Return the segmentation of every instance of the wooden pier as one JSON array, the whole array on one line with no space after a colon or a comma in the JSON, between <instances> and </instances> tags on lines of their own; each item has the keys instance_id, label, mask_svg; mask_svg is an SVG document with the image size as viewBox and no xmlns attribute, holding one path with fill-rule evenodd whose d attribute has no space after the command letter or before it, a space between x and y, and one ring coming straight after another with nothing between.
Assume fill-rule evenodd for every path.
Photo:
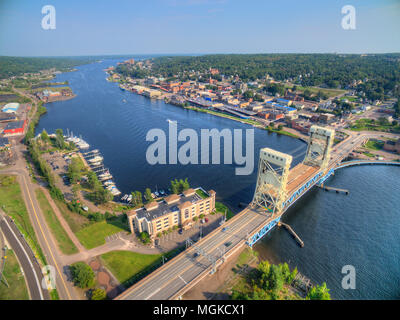
<instances>
[{"instance_id":1,"label":"wooden pier","mask_svg":"<svg viewBox=\"0 0 400 320\"><path fill-rule=\"evenodd\" d=\"M335 191L337 193L343 193L347 195L349 194L349 190L345 189L338 188L325 186L321 185L320 188L326 191Z\"/></svg>"},{"instance_id":2,"label":"wooden pier","mask_svg":"<svg viewBox=\"0 0 400 320\"><path fill-rule=\"evenodd\" d=\"M303 248L304 247L304 243L301 239L296 233L289 225L282 222L278 222L278 226L281 226L285 227L294 238L300 246L301 247Z\"/></svg>"}]
</instances>

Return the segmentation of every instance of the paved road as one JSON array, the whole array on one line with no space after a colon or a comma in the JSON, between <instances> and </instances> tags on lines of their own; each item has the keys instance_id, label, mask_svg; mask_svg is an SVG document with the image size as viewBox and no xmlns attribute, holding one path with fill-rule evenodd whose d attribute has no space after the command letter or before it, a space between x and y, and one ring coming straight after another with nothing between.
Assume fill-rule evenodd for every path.
<instances>
[{"instance_id":1,"label":"paved road","mask_svg":"<svg viewBox=\"0 0 400 320\"><path fill-rule=\"evenodd\" d=\"M11 219L1 212L0 213L0 228L5 237L16 255L19 262L23 270L27 285L29 290L31 300L51 300L47 290L43 290L42 286L43 276L41 269L31 249L20 232Z\"/></svg>"},{"instance_id":2,"label":"paved road","mask_svg":"<svg viewBox=\"0 0 400 320\"><path fill-rule=\"evenodd\" d=\"M21 187L21 193L38 240L46 258L48 265L53 266L56 271L56 288L61 300L66 300L77 299L79 298L73 286L72 282L68 281L67 266L63 263L62 256L56 244L56 241L50 231L36 199L34 191L38 186L33 184L25 167L26 165L23 153L25 146L21 144L14 145L14 152L18 155L16 164L13 167L2 170L0 170L0 174L9 174L16 175Z\"/></svg>"},{"instance_id":3,"label":"paved road","mask_svg":"<svg viewBox=\"0 0 400 320\"><path fill-rule=\"evenodd\" d=\"M120 300L137 300L158 299L162 300L176 298L185 290L189 289L189 285L195 284L211 270L212 264L208 259L202 256L194 257L195 249L192 247L173 259L169 262L133 286L116 298ZM267 220L272 219L263 212L257 211L248 208L240 213L197 243L196 246L202 249L211 257L218 260L218 263L222 263L222 256L225 250L231 250L225 253L225 256L231 254L234 249L238 249L245 244L246 239L254 232L259 230L260 226L265 224ZM381 134L370 133L366 134L351 133L348 138L336 146L331 154L331 159L330 164L336 163L342 159L355 148L362 144L367 139ZM224 245L228 242L233 242L228 248ZM224 231L222 227L228 228Z\"/></svg>"}]
</instances>

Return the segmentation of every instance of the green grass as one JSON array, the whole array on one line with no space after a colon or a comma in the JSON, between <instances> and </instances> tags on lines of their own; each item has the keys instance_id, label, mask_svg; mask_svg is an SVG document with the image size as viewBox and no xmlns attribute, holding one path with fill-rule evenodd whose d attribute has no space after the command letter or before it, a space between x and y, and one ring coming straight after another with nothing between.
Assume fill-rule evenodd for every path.
<instances>
[{"instance_id":1,"label":"green grass","mask_svg":"<svg viewBox=\"0 0 400 320\"><path fill-rule=\"evenodd\" d=\"M267 131L277 133L279 135L284 135L295 138L299 138L299 136L293 133L289 132L286 131L282 129L283 130L280 130L276 128L266 127L266 129Z\"/></svg>"},{"instance_id":2,"label":"green grass","mask_svg":"<svg viewBox=\"0 0 400 320\"><path fill-rule=\"evenodd\" d=\"M196 192L202 199L205 199L209 197L203 190L199 189L197 189Z\"/></svg>"},{"instance_id":3,"label":"green grass","mask_svg":"<svg viewBox=\"0 0 400 320\"><path fill-rule=\"evenodd\" d=\"M255 257L257 257L257 252L247 247L240 253L240 254L236 262L237 266L241 267L246 264L247 264Z\"/></svg>"},{"instance_id":4,"label":"green grass","mask_svg":"<svg viewBox=\"0 0 400 320\"><path fill-rule=\"evenodd\" d=\"M159 263L161 258L161 254L147 255L129 251L112 251L100 256L105 265L113 274L118 280L122 284L127 282L134 277L139 274L145 271L150 267L155 264Z\"/></svg>"},{"instance_id":5,"label":"green grass","mask_svg":"<svg viewBox=\"0 0 400 320\"><path fill-rule=\"evenodd\" d=\"M44 194L42 190L38 189L36 191L36 196L47 223L56 239L58 246L63 253L68 255L73 254L78 252L77 248L69 237L67 233L60 223L52 208Z\"/></svg>"},{"instance_id":6,"label":"green grass","mask_svg":"<svg viewBox=\"0 0 400 320\"><path fill-rule=\"evenodd\" d=\"M215 204L216 211L222 214L225 214L225 211L227 211L227 220L228 220L234 216L233 212L225 205L223 203L216 201Z\"/></svg>"},{"instance_id":7,"label":"green grass","mask_svg":"<svg viewBox=\"0 0 400 320\"><path fill-rule=\"evenodd\" d=\"M58 293L56 289L55 289L51 291L50 292L50 296L51 300L60 300Z\"/></svg>"},{"instance_id":8,"label":"green grass","mask_svg":"<svg viewBox=\"0 0 400 320\"><path fill-rule=\"evenodd\" d=\"M399 124L393 125L390 123L386 122L386 123L378 121L374 121L373 119L368 119L364 118L356 121L350 128L351 130L356 131L372 131L393 132L400 132L400 126Z\"/></svg>"},{"instance_id":9,"label":"green grass","mask_svg":"<svg viewBox=\"0 0 400 320\"><path fill-rule=\"evenodd\" d=\"M369 157L375 157L375 155L371 153L367 152L363 152L363 154Z\"/></svg>"},{"instance_id":10,"label":"green grass","mask_svg":"<svg viewBox=\"0 0 400 320\"><path fill-rule=\"evenodd\" d=\"M368 141L365 145L366 148L372 150L381 150L383 148L384 144L384 142L382 141L372 140L368 140Z\"/></svg>"},{"instance_id":11,"label":"green grass","mask_svg":"<svg viewBox=\"0 0 400 320\"><path fill-rule=\"evenodd\" d=\"M304 91L303 92L308 89L311 93L316 94L320 91L330 97L334 97L338 95L342 94L346 92L346 90L336 89L332 89L313 87L305 87L297 85L296 84L297 90L302 91ZM294 87L292 86L294 85L287 85L286 83L285 87L290 88Z\"/></svg>"},{"instance_id":12,"label":"green grass","mask_svg":"<svg viewBox=\"0 0 400 320\"><path fill-rule=\"evenodd\" d=\"M119 220L110 222L105 221L94 223L76 232L76 235L84 247L88 249L91 249L105 244L105 238L113 234L123 231L127 231L127 227Z\"/></svg>"},{"instance_id":13,"label":"green grass","mask_svg":"<svg viewBox=\"0 0 400 320\"><path fill-rule=\"evenodd\" d=\"M76 233L80 230L90 225L90 221L85 217L77 213L70 211L65 203L59 200L55 199L54 200L54 201L58 207L65 220L66 220L70 227L73 232Z\"/></svg>"},{"instance_id":14,"label":"green grass","mask_svg":"<svg viewBox=\"0 0 400 320\"><path fill-rule=\"evenodd\" d=\"M4 271L3 275L7 281L10 287L9 288L5 285L3 281L0 282L0 300L29 300L29 296L27 288L24 277L21 271L17 258L12 250L7 250L6 254L7 258L5 264Z\"/></svg>"},{"instance_id":15,"label":"green grass","mask_svg":"<svg viewBox=\"0 0 400 320\"><path fill-rule=\"evenodd\" d=\"M44 265L47 265L46 260L41 248L40 247L34 230L31 223L24 201L21 194L21 188L15 176L0 175L0 205L4 212L12 218L20 231L24 236L29 245Z\"/></svg>"}]
</instances>

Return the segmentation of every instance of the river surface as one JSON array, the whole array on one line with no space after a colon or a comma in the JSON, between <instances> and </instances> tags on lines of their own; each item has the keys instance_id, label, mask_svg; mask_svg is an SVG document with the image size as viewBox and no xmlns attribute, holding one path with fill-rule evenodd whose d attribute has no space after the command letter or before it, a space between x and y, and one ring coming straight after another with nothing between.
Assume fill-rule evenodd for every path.
<instances>
[{"instance_id":1,"label":"river surface","mask_svg":"<svg viewBox=\"0 0 400 320\"><path fill-rule=\"evenodd\" d=\"M116 64L118 60L106 60L102 62L77 67L78 71L56 75L55 82L69 80L69 85L77 96L73 99L47 104L48 113L41 118L37 130L38 134L44 127L50 134L59 128L72 130L75 135L79 135L90 144L92 149L99 149L104 157L104 164L111 172L118 187L123 194L135 190L143 191L147 186L153 190L168 188L172 179L187 177L192 186L215 190L218 198L237 212L239 202L250 203L255 187L259 149L263 147L268 147L294 155L293 165L301 162L307 146L297 139L271 134L264 130L254 128L254 172L245 176L234 175L237 164L203 165L150 165L146 159L146 151L151 143L146 141L146 133L153 128L163 129L168 137L169 120L177 121L178 131L190 127L200 134L200 129L244 129L252 129L249 125L203 113L183 109L160 101L153 101L139 95L119 89L118 85L106 81L106 75L103 69ZM350 189L349 196L314 189L286 213L282 220L291 225L305 243L305 247L300 249L285 229L275 229L254 247L262 257L271 259L275 262L289 262L291 268L295 266L315 283L326 282L334 299L400 299L400 211L398 205L400 190L400 171L398 167L368 166L343 169L328 181L328 185ZM356 271L356 290L343 290L341 284L343 275L341 271L344 265L353 265ZM223 159L223 146L221 145L221 163Z\"/></svg>"}]
</instances>

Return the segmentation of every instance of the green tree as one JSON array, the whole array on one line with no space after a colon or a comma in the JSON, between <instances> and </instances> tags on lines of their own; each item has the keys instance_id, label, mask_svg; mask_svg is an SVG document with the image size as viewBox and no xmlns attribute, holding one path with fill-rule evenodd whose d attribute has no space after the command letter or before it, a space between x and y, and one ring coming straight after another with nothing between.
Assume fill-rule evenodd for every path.
<instances>
[{"instance_id":1,"label":"green tree","mask_svg":"<svg viewBox=\"0 0 400 320\"><path fill-rule=\"evenodd\" d=\"M55 143L57 148L62 149L66 148L65 147L65 143L63 134L63 130L61 129L56 129L56 141Z\"/></svg>"},{"instance_id":2,"label":"green tree","mask_svg":"<svg viewBox=\"0 0 400 320\"><path fill-rule=\"evenodd\" d=\"M329 290L327 287L325 281L322 285L318 285L311 288L311 289L308 293L306 299L311 300L331 300L330 293L329 295Z\"/></svg>"},{"instance_id":3,"label":"green tree","mask_svg":"<svg viewBox=\"0 0 400 320\"><path fill-rule=\"evenodd\" d=\"M50 139L48 134L46 130L44 128L43 130L40 137L42 141L46 143L50 141Z\"/></svg>"},{"instance_id":4,"label":"green tree","mask_svg":"<svg viewBox=\"0 0 400 320\"><path fill-rule=\"evenodd\" d=\"M95 276L94 272L90 266L83 262L76 262L70 266L71 275L75 285L76 285L81 288L88 288L93 286L95 282Z\"/></svg>"},{"instance_id":5,"label":"green tree","mask_svg":"<svg viewBox=\"0 0 400 320\"><path fill-rule=\"evenodd\" d=\"M76 183L81 179L82 175L82 171L84 168L84 166L80 158L75 157L71 159L71 162L68 168L68 170L67 175L70 180L71 183Z\"/></svg>"},{"instance_id":6,"label":"green tree","mask_svg":"<svg viewBox=\"0 0 400 320\"><path fill-rule=\"evenodd\" d=\"M140 191L135 191L131 193L132 197L132 203L135 207L137 206L141 206L143 205L143 201L142 194Z\"/></svg>"},{"instance_id":7,"label":"green tree","mask_svg":"<svg viewBox=\"0 0 400 320\"><path fill-rule=\"evenodd\" d=\"M97 288L93 290L92 289L91 296L91 300L105 300L107 296L106 291L102 289L98 288Z\"/></svg>"},{"instance_id":8,"label":"green tree","mask_svg":"<svg viewBox=\"0 0 400 320\"><path fill-rule=\"evenodd\" d=\"M149 234L145 231L143 232L141 232L139 236L140 240L145 244L147 244L151 242L151 240Z\"/></svg>"},{"instance_id":9,"label":"green tree","mask_svg":"<svg viewBox=\"0 0 400 320\"><path fill-rule=\"evenodd\" d=\"M280 267L276 265L271 265L270 270L268 281L268 289L269 289L276 293L281 291L283 287L284 282Z\"/></svg>"},{"instance_id":10,"label":"green tree","mask_svg":"<svg viewBox=\"0 0 400 320\"><path fill-rule=\"evenodd\" d=\"M153 202L154 200L152 196L150 188L146 188L145 191L145 197L147 201L147 203Z\"/></svg>"}]
</instances>

